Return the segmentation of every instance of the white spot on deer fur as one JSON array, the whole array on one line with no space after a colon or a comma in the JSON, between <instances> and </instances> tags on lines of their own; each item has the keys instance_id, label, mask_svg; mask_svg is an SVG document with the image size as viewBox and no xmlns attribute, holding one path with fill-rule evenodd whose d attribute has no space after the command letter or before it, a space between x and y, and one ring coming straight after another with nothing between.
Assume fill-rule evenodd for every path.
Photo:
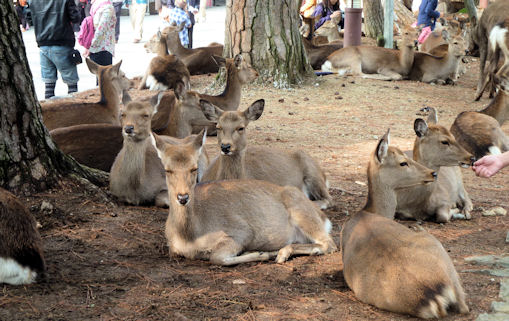
<instances>
[{"instance_id":1,"label":"white spot on deer fur","mask_svg":"<svg viewBox=\"0 0 509 321\"><path fill-rule=\"evenodd\" d=\"M159 91L159 90L162 91L169 89L167 88L169 87L159 82L151 75L147 76L146 85L150 90Z\"/></svg>"},{"instance_id":2,"label":"white spot on deer fur","mask_svg":"<svg viewBox=\"0 0 509 321\"><path fill-rule=\"evenodd\" d=\"M28 267L24 267L11 258L6 258L0 257L0 283L5 283L13 285L28 284L33 283L37 277L37 273L33 271Z\"/></svg>"},{"instance_id":3,"label":"white spot on deer fur","mask_svg":"<svg viewBox=\"0 0 509 321\"><path fill-rule=\"evenodd\" d=\"M322 71L330 72L334 71L332 69L332 64L328 59L322 66L322 68L321 66Z\"/></svg>"},{"instance_id":4,"label":"white spot on deer fur","mask_svg":"<svg viewBox=\"0 0 509 321\"><path fill-rule=\"evenodd\" d=\"M501 154L501 150L496 146L490 146L488 149L489 153L493 155L497 155Z\"/></svg>"},{"instance_id":5,"label":"white spot on deer fur","mask_svg":"<svg viewBox=\"0 0 509 321\"><path fill-rule=\"evenodd\" d=\"M324 227L328 235L332 230L332 224L330 220L328 219L327 218L324 224Z\"/></svg>"},{"instance_id":6,"label":"white spot on deer fur","mask_svg":"<svg viewBox=\"0 0 509 321\"><path fill-rule=\"evenodd\" d=\"M500 47L503 52L508 52L507 46L505 42L507 32L508 32L507 28L501 28L501 27L497 25L497 26L493 27L492 31L490 32L489 39L492 51L496 49L497 45Z\"/></svg>"}]
</instances>

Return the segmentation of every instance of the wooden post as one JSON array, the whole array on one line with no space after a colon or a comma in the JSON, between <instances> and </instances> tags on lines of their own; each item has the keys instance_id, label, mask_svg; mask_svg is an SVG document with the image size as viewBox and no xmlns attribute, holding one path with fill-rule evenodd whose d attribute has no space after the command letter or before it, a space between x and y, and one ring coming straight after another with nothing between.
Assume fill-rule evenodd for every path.
<instances>
[{"instance_id":1,"label":"wooden post","mask_svg":"<svg viewBox=\"0 0 509 321\"><path fill-rule=\"evenodd\" d=\"M393 48L393 37L394 15L394 0L385 0L384 17L384 35L385 43L384 47L387 48Z\"/></svg>"}]
</instances>

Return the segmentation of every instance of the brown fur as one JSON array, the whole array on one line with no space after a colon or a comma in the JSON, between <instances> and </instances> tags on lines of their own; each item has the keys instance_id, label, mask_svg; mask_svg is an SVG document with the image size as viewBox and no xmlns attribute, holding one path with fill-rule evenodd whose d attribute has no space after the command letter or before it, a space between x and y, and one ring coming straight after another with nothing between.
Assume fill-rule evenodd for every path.
<instances>
[{"instance_id":1,"label":"brown fur","mask_svg":"<svg viewBox=\"0 0 509 321\"><path fill-rule=\"evenodd\" d=\"M303 151L286 151L265 147L247 147L247 139L246 128L250 121L256 120L261 116L264 106L264 100L257 101L244 111L225 111L201 99L200 104L205 117L209 120L216 123L218 143L221 153L211 164L204 175L203 181L231 179L259 179L283 186L287 185L296 187L303 191L322 208L326 208L332 206L332 199L328 192L326 177L318 163Z\"/></svg>"},{"instance_id":2,"label":"brown fur","mask_svg":"<svg viewBox=\"0 0 509 321\"><path fill-rule=\"evenodd\" d=\"M319 28L315 30L315 35L318 36L322 36L327 37L328 42L331 43L335 42L340 41L341 37L338 27L339 19L331 19L322 24Z\"/></svg>"},{"instance_id":3,"label":"brown fur","mask_svg":"<svg viewBox=\"0 0 509 321\"><path fill-rule=\"evenodd\" d=\"M118 117L119 113L120 96L124 90L129 88L130 82L120 70L121 61L115 65L105 66L101 66L87 58L86 61L89 70L98 77L101 96L100 102L94 103L79 103L71 99L53 100L46 101L41 104L43 119L45 126L50 130L57 128L82 124L103 123L118 125L119 123Z\"/></svg>"},{"instance_id":4,"label":"brown fur","mask_svg":"<svg viewBox=\"0 0 509 321\"><path fill-rule=\"evenodd\" d=\"M239 180L204 183L196 185L196 179L199 153L203 147L204 133L202 132L194 141L186 145L168 145L156 138L157 148L165 168L170 202L170 207L165 232L171 253L181 255L187 258L210 260L213 264L232 265L246 262L267 260L277 255L276 262L281 263L285 261L293 254L319 255L335 251L336 247L325 226L330 223L323 213L298 190L294 187L281 187L268 182L249 180Z\"/></svg>"},{"instance_id":5,"label":"brown fur","mask_svg":"<svg viewBox=\"0 0 509 321\"><path fill-rule=\"evenodd\" d=\"M343 46L342 42L337 42L329 44L315 45L310 41L303 37L302 39L310 64L314 70L319 70L322 66L325 61L327 61L329 55L338 50L344 47Z\"/></svg>"},{"instance_id":6,"label":"brown fur","mask_svg":"<svg viewBox=\"0 0 509 321\"><path fill-rule=\"evenodd\" d=\"M396 189L433 182L433 172L404 155L398 148L388 146L388 133L380 141L368 164L368 201L363 210L356 214L345 223L341 232L341 246L343 262L343 274L347 283L359 300L389 311L426 318L442 317L446 315L448 306L455 307L462 313L468 313L468 309L458 275L449 257L439 241L425 231L415 232L388 218L396 208Z\"/></svg>"}]
</instances>

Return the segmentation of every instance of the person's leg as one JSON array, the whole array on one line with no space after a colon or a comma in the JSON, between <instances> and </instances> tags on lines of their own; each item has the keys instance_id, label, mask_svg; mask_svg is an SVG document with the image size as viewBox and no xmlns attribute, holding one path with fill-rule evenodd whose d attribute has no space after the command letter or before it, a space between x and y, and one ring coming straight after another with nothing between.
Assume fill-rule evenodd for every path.
<instances>
[{"instance_id":1,"label":"person's leg","mask_svg":"<svg viewBox=\"0 0 509 321\"><path fill-rule=\"evenodd\" d=\"M16 12L20 23L20 27L21 31L25 31L25 24L23 14L23 7L16 5Z\"/></svg>"},{"instance_id":2,"label":"person's leg","mask_svg":"<svg viewBox=\"0 0 509 321\"><path fill-rule=\"evenodd\" d=\"M116 17L115 34L115 38L116 42L118 42L120 30L120 24L121 10L123 3L124 2L116 2L112 5L114 5L114 8Z\"/></svg>"},{"instance_id":3,"label":"person's leg","mask_svg":"<svg viewBox=\"0 0 509 321\"><path fill-rule=\"evenodd\" d=\"M143 27L143 21L145 16L146 10L146 4L136 4L137 8L136 9L136 22L135 35L135 39L141 40L142 39Z\"/></svg>"},{"instance_id":4,"label":"person's leg","mask_svg":"<svg viewBox=\"0 0 509 321\"><path fill-rule=\"evenodd\" d=\"M70 58L71 52L72 54L73 47L63 46L54 46L52 52L52 57L53 61L61 75L63 82L67 84L69 94L76 92L78 89L77 85L79 78L76 64L73 63Z\"/></svg>"},{"instance_id":5,"label":"person's leg","mask_svg":"<svg viewBox=\"0 0 509 321\"><path fill-rule=\"evenodd\" d=\"M136 7L136 3L133 1L129 7L129 12L130 20L132 27L132 28L135 33L134 39L135 37L136 39L136 10L135 12Z\"/></svg>"},{"instance_id":6,"label":"person's leg","mask_svg":"<svg viewBox=\"0 0 509 321\"><path fill-rule=\"evenodd\" d=\"M193 48L193 33L194 25L192 25L191 28L188 29L188 35L189 41L188 48Z\"/></svg>"},{"instance_id":7,"label":"person's leg","mask_svg":"<svg viewBox=\"0 0 509 321\"><path fill-rule=\"evenodd\" d=\"M45 99L53 97L57 78L57 69L55 65L50 58L51 56L51 47L47 46L40 46L40 57L41 73L42 79L45 84Z\"/></svg>"},{"instance_id":8,"label":"person's leg","mask_svg":"<svg viewBox=\"0 0 509 321\"><path fill-rule=\"evenodd\" d=\"M111 65L112 63L112 55L110 52L106 51L99 51L101 52L94 53L90 53L90 54L89 58L96 63L103 66ZM98 80L98 78L96 78L96 85L99 85Z\"/></svg>"}]
</instances>

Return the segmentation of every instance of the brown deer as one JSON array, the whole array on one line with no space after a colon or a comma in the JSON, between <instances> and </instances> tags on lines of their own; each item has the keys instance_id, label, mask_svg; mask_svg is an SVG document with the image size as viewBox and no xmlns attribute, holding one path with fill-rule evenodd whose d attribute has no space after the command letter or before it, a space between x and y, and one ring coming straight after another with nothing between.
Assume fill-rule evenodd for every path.
<instances>
[{"instance_id":1,"label":"brown deer","mask_svg":"<svg viewBox=\"0 0 509 321\"><path fill-rule=\"evenodd\" d=\"M397 190L397 203L396 214L401 217L419 220L424 220L432 218L441 223L447 222L452 218L470 219L473 205L464 187L461 172L458 166L467 167L476 159L459 144L449 130L437 123L436 110L429 108L431 112L427 122L421 118L415 119L414 126L416 137L413 149L413 160L439 173L437 179L434 183L423 185L417 185L413 187ZM463 209L462 214L458 214L458 205Z\"/></svg>"},{"instance_id":2,"label":"brown deer","mask_svg":"<svg viewBox=\"0 0 509 321\"><path fill-rule=\"evenodd\" d=\"M103 124L87 124L58 128L50 131L50 135L60 150L76 159L80 163L87 166L109 172L113 163L123 144L122 129L119 125Z\"/></svg>"},{"instance_id":3,"label":"brown deer","mask_svg":"<svg viewBox=\"0 0 509 321\"><path fill-rule=\"evenodd\" d=\"M342 75L352 74L354 76L361 76L364 78L368 78L384 80L400 80L407 76L411 69L414 59L414 53L416 32L409 29L402 31L401 50L391 49L372 46L352 46L341 49L331 54L328 59L322 66L322 70L338 73Z\"/></svg>"},{"instance_id":4,"label":"brown deer","mask_svg":"<svg viewBox=\"0 0 509 321\"><path fill-rule=\"evenodd\" d=\"M228 180L197 184L198 161L206 136L202 131L193 141L185 145L175 145L169 144L156 137L155 143L166 172L166 180L170 206L165 228L165 232L171 254L181 255L187 258L209 260L214 264L231 265L256 261L265 261L277 255L276 262L283 263L292 255L318 255L332 252L337 249L330 235L331 223L326 217L303 193L293 186L278 186L265 181L249 180Z\"/></svg>"},{"instance_id":5,"label":"brown deer","mask_svg":"<svg viewBox=\"0 0 509 321\"><path fill-rule=\"evenodd\" d=\"M14 285L27 284L33 283L43 276L45 269L45 265L42 248L42 240L37 229L35 220L28 210L15 196L4 189L0 188L0 284L5 283Z\"/></svg>"},{"instance_id":6,"label":"brown deer","mask_svg":"<svg viewBox=\"0 0 509 321\"><path fill-rule=\"evenodd\" d=\"M398 148L389 146L389 131L380 140L369 162L367 171L368 179L368 198L364 209L351 217L343 226L341 233L341 247L343 263L343 274L346 282L359 300L385 310L425 318L435 318L447 316L447 307L457 308L461 314L469 312L459 277L450 258L439 241L425 231L415 232L389 218L396 209L397 203L396 190L432 183L436 177L436 173L409 158Z\"/></svg>"},{"instance_id":7,"label":"brown deer","mask_svg":"<svg viewBox=\"0 0 509 321\"><path fill-rule=\"evenodd\" d=\"M154 136L151 131L151 118L156 111L163 94L159 94L155 107L148 103L136 102L129 102L121 111L121 120L123 140L123 145L111 168L110 175L110 191L122 201L136 205L153 202L158 206L162 207L169 206L168 198L163 167L153 144ZM200 171L198 177L202 176L203 170L208 166L208 158L204 150L200 159ZM172 144L186 143L190 138L182 140L162 135L160 139Z\"/></svg>"},{"instance_id":8,"label":"brown deer","mask_svg":"<svg viewBox=\"0 0 509 321\"><path fill-rule=\"evenodd\" d=\"M50 130L57 128L82 124L103 123L118 125L119 106L122 92L130 87L130 81L120 69L121 61L114 65L104 66L99 65L87 58L86 61L89 70L98 77L100 93L101 95L100 101L95 103L81 102L77 102L74 100L66 99L50 101L46 101L41 104L43 120L46 127Z\"/></svg>"},{"instance_id":9,"label":"brown deer","mask_svg":"<svg viewBox=\"0 0 509 321\"><path fill-rule=\"evenodd\" d=\"M244 111L224 111L204 100L200 100L200 105L205 116L209 120L216 123L218 144L222 154L213 160L203 177L203 181L231 179L255 179L264 180L282 186L288 185L297 187L302 191L322 209L330 207L332 203L332 199L328 192L327 181L326 177L318 163L306 153L300 150L288 152L283 150L266 147L247 146L247 138L246 129L249 123L258 119L262 115L264 107L264 99L255 102Z\"/></svg>"},{"instance_id":10,"label":"brown deer","mask_svg":"<svg viewBox=\"0 0 509 321\"><path fill-rule=\"evenodd\" d=\"M183 46L180 41L179 34L185 27L185 22L178 26L174 23L172 25L165 28L162 32L163 37L166 39L168 48L172 54L181 59L188 69L191 75L213 73L218 73L219 67L212 57L213 55L222 56L223 50L223 45L208 47L203 47L190 49Z\"/></svg>"},{"instance_id":11,"label":"brown deer","mask_svg":"<svg viewBox=\"0 0 509 321\"><path fill-rule=\"evenodd\" d=\"M331 43L320 45L315 45L312 41L307 39L310 31L308 24L303 24L299 29L302 36L302 41L308 57L310 64L314 70L319 70L322 66L327 60L328 56L337 50L343 48L342 42L338 41Z\"/></svg>"},{"instance_id":12,"label":"brown deer","mask_svg":"<svg viewBox=\"0 0 509 321\"><path fill-rule=\"evenodd\" d=\"M458 76L458 71L460 67L460 63L466 52L466 43L462 34L459 34L452 37L449 35L448 31L444 29L442 35L444 39L448 40L447 53L440 56L434 56L426 53L416 52L413 65L409 77L410 79L429 83L435 82L446 83L454 83Z\"/></svg>"},{"instance_id":13,"label":"brown deer","mask_svg":"<svg viewBox=\"0 0 509 321\"><path fill-rule=\"evenodd\" d=\"M158 31L156 35L157 45L156 53L159 54L151 60L150 64L139 85L138 89L162 90L173 89L175 88L177 82L182 82L190 90L190 74L184 63L174 55L168 54L166 39L162 37L161 33Z\"/></svg>"},{"instance_id":14,"label":"brown deer","mask_svg":"<svg viewBox=\"0 0 509 321\"><path fill-rule=\"evenodd\" d=\"M460 144L478 159L487 154L499 154L509 150L509 139L500 127L509 117L509 79L507 75L499 79L495 76L495 83L499 89L497 94L487 107L478 112L470 111L461 112L456 118L450 130Z\"/></svg>"},{"instance_id":15,"label":"brown deer","mask_svg":"<svg viewBox=\"0 0 509 321\"><path fill-rule=\"evenodd\" d=\"M329 43L336 42L340 41L341 37L341 35L338 29L339 18L331 18L333 19L327 21L323 24L317 29L315 31L315 35L320 36L327 37L327 39Z\"/></svg>"}]
</instances>

